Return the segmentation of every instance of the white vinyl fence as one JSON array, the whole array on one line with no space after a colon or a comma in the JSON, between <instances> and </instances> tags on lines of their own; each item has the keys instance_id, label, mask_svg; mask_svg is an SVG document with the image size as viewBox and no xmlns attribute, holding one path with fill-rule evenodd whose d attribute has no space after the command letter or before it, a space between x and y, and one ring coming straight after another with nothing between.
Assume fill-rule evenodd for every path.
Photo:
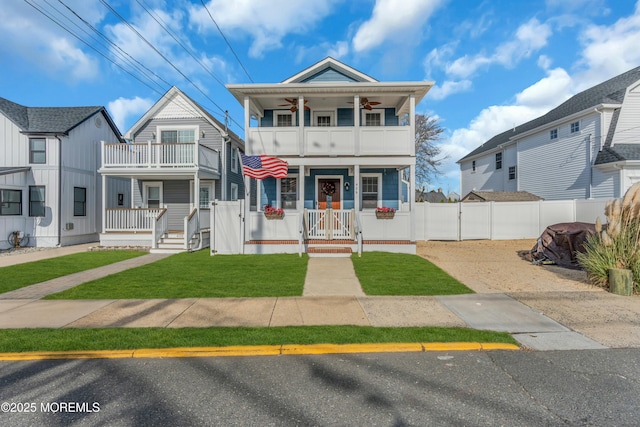
<instances>
[{"instance_id":1,"label":"white vinyl fence","mask_svg":"<svg viewBox=\"0 0 640 427\"><path fill-rule=\"evenodd\" d=\"M572 222L594 223L598 216L605 223L604 208L608 199L592 199L590 200L541 201L530 202L440 203L416 203L416 240L475 240L480 239L503 240L538 238L547 226L559 223Z\"/></svg>"}]
</instances>

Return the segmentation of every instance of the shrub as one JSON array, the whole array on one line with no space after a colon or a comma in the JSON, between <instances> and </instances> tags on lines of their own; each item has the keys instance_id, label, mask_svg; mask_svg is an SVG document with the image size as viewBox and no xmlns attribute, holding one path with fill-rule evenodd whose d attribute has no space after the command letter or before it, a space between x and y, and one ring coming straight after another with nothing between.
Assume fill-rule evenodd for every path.
<instances>
[{"instance_id":1,"label":"shrub","mask_svg":"<svg viewBox=\"0 0 640 427\"><path fill-rule=\"evenodd\" d=\"M608 287L608 270L612 268L630 269L633 273L634 287L640 292L640 183L636 183L629 188L622 200L618 199L608 202L605 208L605 214L608 220L606 230L601 226L599 217L596 223L596 233L588 238L584 246L586 252L577 254L578 263L586 270L591 281L598 286Z\"/></svg>"}]
</instances>

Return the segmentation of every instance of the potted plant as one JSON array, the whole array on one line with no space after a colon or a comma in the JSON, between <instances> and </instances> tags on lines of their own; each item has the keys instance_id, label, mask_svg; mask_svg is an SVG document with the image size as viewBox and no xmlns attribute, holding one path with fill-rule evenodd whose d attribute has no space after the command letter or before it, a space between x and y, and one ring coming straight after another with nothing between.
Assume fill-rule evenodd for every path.
<instances>
[{"instance_id":1,"label":"potted plant","mask_svg":"<svg viewBox=\"0 0 640 427\"><path fill-rule=\"evenodd\" d=\"M265 205L264 210L264 214L266 218L270 220L277 219L282 219L284 215L284 209L280 208L276 208L270 205Z\"/></svg>"},{"instance_id":2,"label":"potted plant","mask_svg":"<svg viewBox=\"0 0 640 427\"><path fill-rule=\"evenodd\" d=\"M376 215L377 219L390 219L394 218L395 213L396 209L395 208L383 207L380 207L376 208Z\"/></svg>"}]
</instances>

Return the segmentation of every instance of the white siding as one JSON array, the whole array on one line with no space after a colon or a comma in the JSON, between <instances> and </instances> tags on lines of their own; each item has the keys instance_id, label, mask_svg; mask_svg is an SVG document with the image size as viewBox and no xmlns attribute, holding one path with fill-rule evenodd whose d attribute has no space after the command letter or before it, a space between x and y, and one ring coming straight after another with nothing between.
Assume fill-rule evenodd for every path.
<instances>
[{"instance_id":1,"label":"white siding","mask_svg":"<svg viewBox=\"0 0 640 427\"><path fill-rule=\"evenodd\" d=\"M638 125L638 119L640 116L640 82L635 83L637 84L631 86L626 93L623 105L618 122L613 140L613 145L620 143L628 144L633 143L640 143L640 128Z\"/></svg>"},{"instance_id":2,"label":"white siding","mask_svg":"<svg viewBox=\"0 0 640 427\"><path fill-rule=\"evenodd\" d=\"M502 173L504 180L503 191L518 191L517 154L517 144L513 144L507 147L506 147L503 153L503 173ZM509 179L509 168L516 166L516 178L512 180Z\"/></svg>"},{"instance_id":3,"label":"white siding","mask_svg":"<svg viewBox=\"0 0 640 427\"><path fill-rule=\"evenodd\" d=\"M620 192L620 171L608 171L604 172L594 167L592 170L593 175L592 180L592 198L608 198L618 197Z\"/></svg>"},{"instance_id":4,"label":"white siding","mask_svg":"<svg viewBox=\"0 0 640 427\"><path fill-rule=\"evenodd\" d=\"M496 151L475 159L476 165L476 172L472 171L472 159L461 164L461 191L462 197L472 190L485 191L504 191L504 183L506 171L504 157L503 153L502 169L496 171L496 162L495 157Z\"/></svg>"}]
</instances>

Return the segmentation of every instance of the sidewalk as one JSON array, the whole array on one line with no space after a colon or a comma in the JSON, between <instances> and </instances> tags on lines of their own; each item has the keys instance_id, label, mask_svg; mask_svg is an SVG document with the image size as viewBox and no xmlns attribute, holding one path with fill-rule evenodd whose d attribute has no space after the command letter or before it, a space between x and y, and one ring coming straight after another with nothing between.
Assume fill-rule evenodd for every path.
<instances>
[{"instance_id":1,"label":"sidewalk","mask_svg":"<svg viewBox=\"0 0 640 427\"><path fill-rule=\"evenodd\" d=\"M526 347L539 350L606 348L600 344L561 325L504 294L472 294L455 296L377 297L365 296L355 275L350 258L330 258L332 274L327 276L326 258L310 258L302 297L254 298L206 298L131 300L41 300L42 297L112 273L155 261L165 256L150 254L16 290L0 295L0 328L89 328L112 327L164 327L171 328L194 327L250 326L262 327L316 325L357 325L383 327L429 326L462 327L509 332ZM32 254L1 257L29 259L33 261ZM62 255L61 248L42 252ZM74 247L77 252L87 249Z\"/></svg>"}]
</instances>

